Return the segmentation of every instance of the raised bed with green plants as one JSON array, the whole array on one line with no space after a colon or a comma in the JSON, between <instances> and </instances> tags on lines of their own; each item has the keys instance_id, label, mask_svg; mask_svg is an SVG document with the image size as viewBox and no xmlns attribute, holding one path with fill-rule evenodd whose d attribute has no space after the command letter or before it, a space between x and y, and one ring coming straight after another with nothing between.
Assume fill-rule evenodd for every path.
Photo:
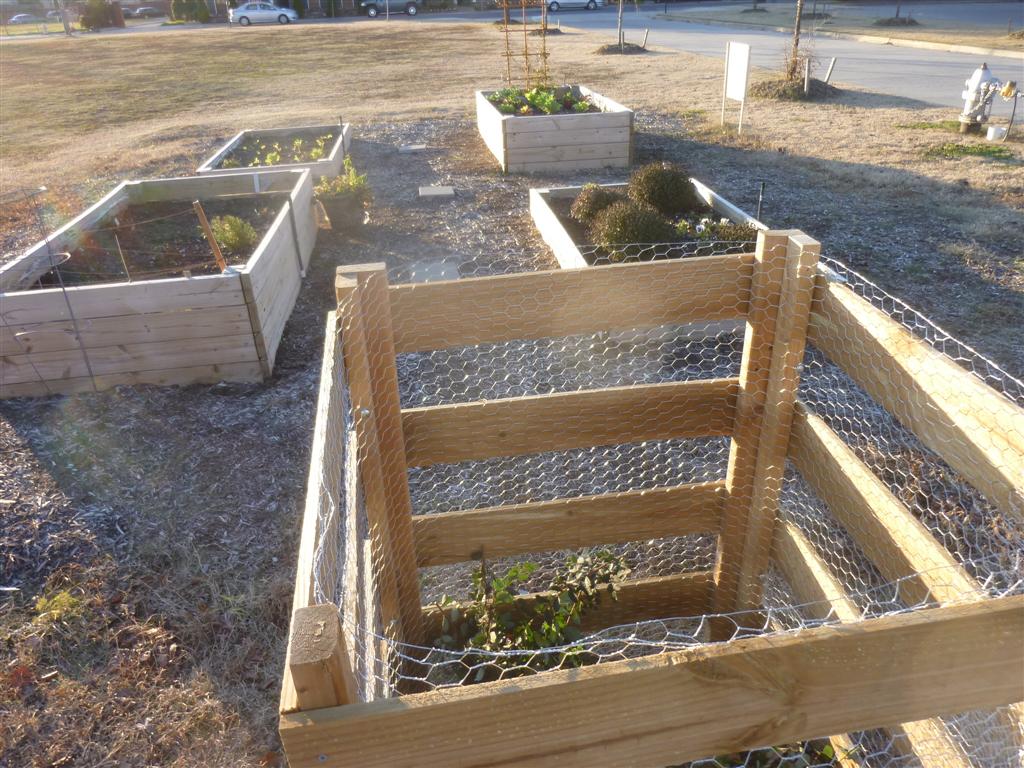
<instances>
[{"instance_id":1,"label":"raised bed with green plants","mask_svg":"<svg viewBox=\"0 0 1024 768\"><path fill-rule=\"evenodd\" d=\"M758 230L765 228L763 224L679 168L662 164L651 164L636 170L627 183L531 189L530 194L531 215L542 237L562 268L575 268L625 261L641 261L747 251L754 247Z\"/></svg>"},{"instance_id":2,"label":"raised bed with green plants","mask_svg":"<svg viewBox=\"0 0 1024 768\"><path fill-rule=\"evenodd\" d=\"M545 172L607 167L627 167L632 163L633 111L583 86L567 85L558 87L506 88L493 91L477 91L476 98L478 128L484 141L505 172Z\"/></svg>"},{"instance_id":3,"label":"raised bed with green plants","mask_svg":"<svg viewBox=\"0 0 1024 768\"><path fill-rule=\"evenodd\" d=\"M314 178L333 177L340 173L352 139L351 124L338 124L241 131L221 147L196 170L198 175L219 175L257 170L310 170Z\"/></svg>"}]
</instances>

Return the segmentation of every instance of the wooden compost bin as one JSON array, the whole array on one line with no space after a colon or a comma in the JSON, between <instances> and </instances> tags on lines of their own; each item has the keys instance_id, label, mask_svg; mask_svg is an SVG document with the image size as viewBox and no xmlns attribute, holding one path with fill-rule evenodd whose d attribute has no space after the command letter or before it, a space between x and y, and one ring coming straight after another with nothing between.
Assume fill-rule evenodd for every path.
<instances>
[{"instance_id":1,"label":"wooden compost bin","mask_svg":"<svg viewBox=\"0 0 1024 768\"><path fill-rule=\"evenodd\" d=\"M1024 497L1024 412L817 267L818 244L798 232L762 232L756 253L518 274L389 287L383 265L339 268L339 313L330 313L304 519L279 726L290 766L656 766L831 734L838 750L847 732L883 728L904 736L926 766L967 767L937 716L1004 706L1024 700L1024 595L990 597L797 392L805 340L822 352L1006 514L1019 521ZM826 624L497 682L486 682L365 702L355 681L364 675L364 659L348 645L334 604L316 604L314 583L331 583L333 559L317 555L345 526L347 548L379 548L377 562L388 563L387 551L415 552L414 564L468 561L484 547L496 556L683 532L716 532L719 569L658 578L632 578L600 619L611 625L667 616L698 616L760 606L760 599L741 576L778 568L799 602L816 606ZM394 354L527 339L739 318L746 323L740 375L404 409L399 406ZM671 488L676 516L652 508L649 493L618 494L417 517L381 489L405 488L407 467L679 436L664 433L670 423L688 435L731 435L728 476L722 482ZM929 604L921 609L866 619L801 531L778 517L783 468L787 458L887 578L904 578ZM416 568L385 570L390 587L348 570L366 566L369 549L346 564L345 580L354 579L342 609L370 626L400 626L403 642L420 644L438 609L420 604ZM337 516L345 451L358 450L367 516L384 533L353 544L347 522ZM344 367L353 411L375 415L356 426L354 445L342 445ZM628 418L642 411L662 418Z\"/></svg>"},{"instance_id":2,"label":"wooden compost bin","mask_svg":"<svg viewBox=\"0 0 1024 768\"><path fill-rule=\"evenodd\" d=\"M257 170L262 172L270 170L309 170L315 179L323 177L336 177L342 172L344 160L352 141L352 128L350 124L342 124L292 127L271 129L247 129L238 133L196 169L199 176L245 173ZM223 162L234 149L242 144L249 138L257 135L272 140L276 137L286 137L297 132L331 131L341 129L327 156L323 158L302 163L285 163L272 166L252 168L241 167L227 168L220 167Z\"/></svg>"},{"instance_id":3,"label":"wooden compost bin","mask_svg":"<svg viewBox=\"0 0 1024 768\"><path fill-rule=\"evenodd\" d=\"M80 392L126 384L178 385L224 381L257 381L270 375L284 326L292 310L317 237L310 172L306 171L272 171L256 173L122 182L104 198L0 270L0 398ZM214 275L93 284L32 290L28 287L52 269L51 255L76 248L82 232L128 204L179 200L186 208L195 200L254 193L283 193L288 196L245 266Z\"/></svg>"},{"instance_id":4,"label":"wooden compost bin","mask_svg":"<svg viewBox=\"0 0 1024 768\"><path fill-rule=\"evenodd\" d=\"M494 91L479 91L475 93L478 129L484 141L505 172L546 172L613 167L628 167L632 160L633 130L633 111L582 86L574 86L581 94L589 97L603 111L593 113L520 116L502 114L487 98Z\"/></svg>"},{"instance_id":5,"label":"wooden compost bin","mask_svg":"<svg viewBox=\"0 0 1024 768\"><path fill-rule=\"evenodd\" d=\"M577 243L551 207L550 201L556 199L574 199L582 189L582 185L550 188L535 188L530 190L529 199L531 216L542 238L551 249L560 266L565 269L590 266L578 247L584 243ZM730 202L696 179L690 179L699 197L719 215L739 224L748 224L762 230L766 229L765 225ZM628 185L624 183L602 184L604 188L625 190Z\"/></svg>"}]
</instances>

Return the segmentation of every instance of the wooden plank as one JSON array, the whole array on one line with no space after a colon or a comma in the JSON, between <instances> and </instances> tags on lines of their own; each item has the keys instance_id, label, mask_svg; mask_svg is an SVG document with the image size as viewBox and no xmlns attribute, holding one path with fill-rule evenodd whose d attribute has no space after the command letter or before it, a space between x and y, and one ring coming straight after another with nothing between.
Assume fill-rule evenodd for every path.
<instances>
[{"instance_id":1,"label":"wooden plank","mask_svg":"<svg viewBox=\"0 0 1024 768\"><path fill-rule=\"evenodd\" d=\"M401 411L408 466L419 466L622 443L727 434L731 433L737 383L735 379L716 379L631 386L408 409Z\"/></svg>"},{"instance_id":2,"label":"wooden plank","mask_svg":"<svg viewBox=\"0 0 1024 768\"><path fill-rule=\"evenodd\" d=\"M82 344L87 348L146 343L178 339L195 339L243 334L251 328L247 311L243 305L205 309L84 319L78 325ZM0 356L78 350L80 341L76 336L74 324L69 320L59 320L55 322L0 325Z\"/></svg>"},{"instance_id":3,"label":"wooden plank","mask_svg":"<svg viewBox=\"0 0 1024 768\"><path fill-rule=\"evenodd\" d=\"M256 353L251 332L228 337L217 337L198 339L174 339L166 341L94 348L87 351L93 375L127 373L135 371L160 370L183 366L189 367L210 364L242 363L257 360ZM0 384L12 384L55 379L85 377L89 374L82 352L75 350L4 356L0 361Z\"/></svg>"},{"instance_id":4,"label":"wooden plank","mask_svg":"<svg viewBox=\"0 0 1024 768\"><path fill-rule=\"evenodd\" d=\"M620 587L617 600L603 599L598 607L589 612L581 619L580 630L587 632L594 632L610 627L647 621L683 617L698 617L708 612L714 576L709 572L694 572L685 574L654 577L626 581ZM440 634L443 611L435 604L423 608L423 622L427 639L435 638ZM524 608L539 599L551 597L551 591L517 596L514 606Z\"/></svg>"},{"instance_id":5,"label":"wooden plank","mask_svg":"<svg viewBox=\"0 0 1024 768\"><path fill-rule=\"evenodd\" d=\"M796 407L789 450L789 455L796 468L886 579L895 580L911 577L900 585L905 599L910 602L933 600L943 603L960 601L981 595L975 582L956 560L870 470L827 424L800 402Z\"/></svg>"},{"instance_id":6,"label":"wooden plank","mask_svg":"<svg viewBox=\"0 0 1024 768\"><path fill-rule=\"evenodd\" d=\"M527 553L552 551L718 531L725 486L721 481L650 489L417 516L412 517L418 564L422 567L479 559L482 554L489 559Z\"/></svg>"},{"instance_id":7,"label":"wooden plank","mask_svg":"<svg viewBox=\"0 0 1024 768\"><path fill-rule=\"evenodd\" d=\"M833 616L842 623L860 622L863 613L849 598L842 586L797 526L791 522L781 521L775 532L773 552L774 559L791 587L796 600L814 618L827 619ZM923 768L971 768L971 763L940 719L914 721L889 728L899 744L904 739ZM837 755L840 747L849 748L849 738L841 735L832 739L838 740Z\"/></svg>"},{"instance_id":8,"label":"wooden plank","mask_svg":"<svg viewBox=\"0 0 1024 768\"><path fill-rule=\"evenodd\" d=\"M737 402L726 479L727 499L724 506L716 569L715 613L726 613L735 610L740 589L741 565L748 532L750 512L754 499L758 454L765 419L776 329L788 256L788 236L786 232L772 231L759 233L752 280L750 306L744 341ZM728 639L735 627L730 621L713 624L716 639Z\"/></svg>"},{"instance_id":9,"label":"wooden plank","mask_svg":"<svg viewBox=\"0 0 1024 768\"><path fill-rule=\"evenodd\" d=\"M394 573L400 608L404 641L413 645L421 642L421 603L416 549L412 528L412 506L408 484L405 445L403 432L398 379L391 323L386 265L379 263L339 268L338 275L354 276L357 281L367 347L381 467L387 504L388 531L392 560L385 565Z\"/></svg>"},{"instance_id":10,"label":"wooden plank","mask_svg":"<svg viewBox=\"0 0 1024 768\"><path fill-rule=\"evenodd\" d=\"M734 255L695 258L652 263L615 265L576 270L560 270L395 286L390 291L396 351L401 353L505 341L634 329L699 320L709 321L739 318L747 313L752 255Z\"/></svg>"},{"instance_id":11,"label":"wooden plank","mask_svg":"<svg viewBox=\"0 0 1024 768\"><path fill-rule=\"evenodd\" d=\"M962 475L1003 512L1024 521L1024 409L1018 407L843 285L820 279L811 320L810 341L836 363L926 445Z\"/></svg>"},{"instance_id":12,"label":"wooden plank","mask_svg":"<svg viewBox=\"0 0 1024 768\"><path fill-rule=\"evenodd\" d=\"M628 141L575 144L559 144L551 146L540 146L512 149L508 149L508 164L552 163L585 160L624 159L628 156L630 146ZM536 136L544 134L520 134Z\"/></svg>"},{"instance_id":13,"label":"wooden plank","mask_svg":"<svg viewBox=\"0 0 1024 768\"><path fill-rule=\"evenodd\" d=\"M521 163L509 163L508 172L525 173L551 173L557 171L568 171L585 170L599 168L629 168L632 164L632 160L627 157L614 157L616 158L569 160L533 162Z\"/></svg>"},{"instance_id":14,"label":"wooden plank","mask_svg":"<svg viewBox=\"0 0 1024 768\"><path fill-rule=\"evenodd\" d=\"M605 664L281 717L280 732L292 768L358 765L362 768L455 768L474 765L532 767L558 765L567 768L651 768L828 734L871 729L890 723L996 707L1024 699L1024 642L1024 595L978 603L950 606L780 635L757 637Z\"/></svg>"},{"instance_id":15,"label":"wooden plank","mask_svg":"<svg viewBox=\"0 0 1024 768\"><path fill-rule=\"evenodd\" d=\"M598 128L631 127L632 113L628 111L616 112L526 116L514 116L504 120L504 130L506 134L537 132L564 132Z\"/></svg>"},{"instance_id":16,"label":"wooden plank","mask_svg":"<svg viewBox=\"0 0 1024 768\"><path fill-rule=\"evenodd\" d=\"M343 635L337 607L330 603L300 608L292 613L286 661L295 690L299 710L306 711L358 702L357 689Z\"/></svg>"},{"instance_id":17,"label":"wooden plank","mask_svg":"<svg viewBox=\"0 0 1024 768\"><path fill-rule=\"evenodd\" d=\"M720 612L731 604L734 610L760 607L762 591L762 575L768 567L773 532L777 517L793 414L804 356L808 317L813 294L820 244L802 233L795 233L788 236L786 261L769 367L749 510L744 527L744 542L736 581L726 580L738 590L732 595L725 593L720 582L716 595ZM734 565L725 561L724 568L729 569Z\"/></svg>"},{"instance_id":18,"label":"wooden plank","mask_svg":"<svg viewBox=\"0 0 1024 768\"><path fill-rule=\"evenodd\" d=\"M628 144L631 136L631 132L628 126L589 128L569 131L535 132L512 133L507 136L507 143L508 149L513 151L517 149L592 144Z\"/></svg>"},{"instance_id":19,"label":"wooden plank","mask_svg":"<svg viewBox=\"0 0 1024 768\"><path fill-rule=\"evenodd\" d=\"M186 278L174 278L133 283L105 284L72 287L67 289L67 297L78 320L94 318L230 306L242 306L245 302L238 275L215 275ZM70 320L63 290L56 288L3 294L2 323L9 325Z\"/></svg>"}]
</instances>

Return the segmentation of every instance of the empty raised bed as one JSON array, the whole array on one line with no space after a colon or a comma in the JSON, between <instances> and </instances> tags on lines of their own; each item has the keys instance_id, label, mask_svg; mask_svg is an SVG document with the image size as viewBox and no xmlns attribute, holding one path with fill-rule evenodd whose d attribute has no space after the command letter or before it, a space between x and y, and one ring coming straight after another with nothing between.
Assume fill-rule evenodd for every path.
<instances>
[{"instance_id":1,"label":"empty raised bed","mask_svg":"<svg viewBox=\"0 0 1024 768\"><path fill-rule=\"evenodd\" d=\"M0 269L0 396L7 398L86 391L124 384L182 384L223 381L256 381L270 374L286 320L294 305L317 235L309 171L273 171L231 176L193 177L123 182L91 208ZM195 201L212 228L227 269L222 268L204 232Z\"/></svg>"},{"instance_id":2,"label":"empty raised bed","mask_svg":"<svg viewBox=\"0 0 1024 768\"><path fill-rule=\"evenodd\" d=\"M582 190L581 186L530 189L530 212L538 231L562 268L578 268L620 260L612 251L593 242L585 227L570 216L570 207ZM737 252L751 249L751 242L725 242L693 237L675 243L630 243L630 258L649 260ZM748 225L756 229L765 229L764 225L696 179L690 179L698 198L706 204L708 215L726 218L736 224ZM601 184L602 189L626 193L627 183Z\"/></svg>"},{"instance_id":3,"label":"empty raised bed","mask_svg":"<svg viewBox=\"0 0 1024 768\"><path fill-rule=\"evenodd\" d=\"M502 113L490 98L496 91L479 91L475 94L478 129L485 143L505 172L548 172L608 167L628 167L632 161L633 111L582 86L564 86L559 92L568 91L592 104L594 111L580 113L519 115Z\"/></svg>"},{"instance_id":4,"label":"empty raised bed","mask_svg":"<svg viewBox=\"0 0 1024 768\"><path fill-rule=\"evenodd\" d=\"M1024 410L1024 387L840 264L819 269L818 244L798 232L761 232L755 252L389 287L383 264L338 269L338 309L329 319L281 705L281 736L291 766L497 766L658 767L805 740L828 739L830 755L843 765L1016 766L1024 690ZM719 765L787 765L739 757ZM739 333L720 333L722 320L739 321Z\"/></svg>"},{"instance_id":5,"label":"empty raised bed","mask_svg":"<svg viewBox=\"0 0 1024 768\"><path fill-rule=\"evenodd\" d=\"M196 170L199 175L214 175L235 173L252 170L309 170L314 178L339 176L352 139L351 124L335 124L268 129L247 129L240 132L222 146Z\"/></svg>"}]
</instances>

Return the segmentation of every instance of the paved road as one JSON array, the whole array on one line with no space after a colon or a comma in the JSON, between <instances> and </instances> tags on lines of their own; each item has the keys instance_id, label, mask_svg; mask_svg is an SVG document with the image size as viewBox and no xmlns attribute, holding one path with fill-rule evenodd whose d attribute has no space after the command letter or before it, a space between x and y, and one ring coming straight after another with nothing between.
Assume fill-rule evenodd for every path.
<instances>
[{"instance_id":1,"label":"paved road","mask_svg":"<svg viewBox=\"0 0 1024 768\"><path fill-rule=\"evenodd\" d=\"M965 80L982 61L980 56L817 37L813 39L813 51L817 61L817 75L822 76L830 58L838 57L833 80L893 96L945 107L962 108L960 95ZM659 19L656 13L630 10L625 17L627 40L640 42L645 28L650 28L649 44L714 57L724 58L725 43L730 40L750 43L752 50L752 63L756 66L777 70L781 65L791 35L764 30L747 30L735 27L705 25ZM560 19L562 25L608 32L610 40L614 40L616 19L612 8L597 12L565 11L550 16ZM1013 79L1024 83L1024 60L985 56L991 70L1003 80ZM996 114L1008 113L1008 107L997 99ZM478 19L480 14L458 18Z\"/></svg>"}]
</instances>

